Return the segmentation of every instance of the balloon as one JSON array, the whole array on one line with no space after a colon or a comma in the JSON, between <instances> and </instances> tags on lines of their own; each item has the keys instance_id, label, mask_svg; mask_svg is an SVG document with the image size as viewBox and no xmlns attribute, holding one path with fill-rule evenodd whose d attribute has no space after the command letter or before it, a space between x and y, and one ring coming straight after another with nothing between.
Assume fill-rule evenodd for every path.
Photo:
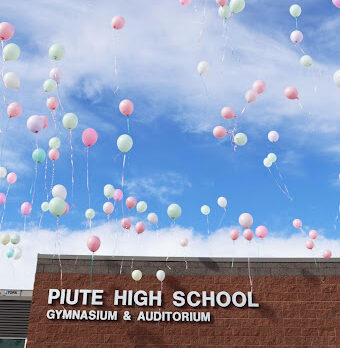
<instances>
[{"instance_id":1,"label":"balloon","mask_svg":"<svg viewBox=\"0 0 340 348\"><path fill-rule=\"evenodd\" d=\"M20 87L20 80L18 76L14 73L13 72L9 72L4 75L3 80L4 84L6 88L11 89L18 90Z\"/></svg>"},{"instance_id":2,"label":"balloon","mask_svg":"<svg viewBox=\"0 0 340 348\"><path fill-rule=\"evenodd\" d=\"M252 90L248 90L245 95L245 98L248 104L249 103L256 101L258 95L256 91Z\"/></svg>"},{"instance_id":3,"label":"balloon","mask_svg":"<svg viewBox=\"0 0 340 348\"><path fill-rule=\"evenodd\" d=\"M57 84L59 83L62 77L62 75L61 71L57 68L52 68L54 69L50 70L49 75L50 79L54 80Z\"/></svg>"},{"instance_id":4,"label":"balloon","mask_svg":"<svg viewBox=\"0 0 340 348\"><path fill-rule=\"evenodd\" d=\"M17 247L15 249L14 247L14 252L13 259L17 260L21 258L22 254L22 252L21 248Z\"/></svg>"},{"instance_id":5,"label":"balloon","mask_svg":"<svg viewBox=\"0 0 340 348\"><path fill-rule=\"evenodd\" d=\"M286 97L287 98L292 100L297 99L298 99L298 92L296 88L291 86L285 89L284 93Z\"/></svg>"},{"instance_id":6,"label":"balloon","mask_svg":"<svg viewBox=\"0 0 340 348\"><path fill-rule=\"evenodd\" d=\"M230 107L223 107L221 111L221 116L226 119L231 119L235 117L235 115L234 110Z\"/></svg>"},{"instance_id":7,"label":"balloon","mask_svg":"<svg viewBox=\"0 0 340 348\"><path fill-rule=\"evenodd\" d=\"M177 204L170 204L167 209L167 213L170 218L175 220L176 219L180 217L182 213L182 211L181 207Z\"/></svg>"},{"instance_id":8,"label":"balloon","mask_svg":"<svg viewBox=\"0 0 340 348\"><path fill-rule=\"evenodd\" d=\"M232 229L230 232L230 238L234 241L238 239L239 235L239 231L235 229Z\"/></svg>"},{"instance_id":9,"label":"balloon","mask_svg":"<svg viewBox=\"0 0 340 348\"><path fill-rule=\"evenodd\" d=\"M122 190L118 189L116 189L114 193L114 197L113 195L114 200L118 202L119 201L121 201L123 197L123 193Z\"/></svg>"},{"instance_id":10,"label":"balloon","mask_svg":"<svg viewBox=\"0 0 340 348\"><path fill-rule=\"evenodd\" d=\"M272 163L269 158L265 158L263 161L264 166L268 168L270 168L272 165Z\"/></svg>"},{"instance_id":11,"label":"balloon","mask_svg":"<svg viewBox=\"0 0 340 348\"><path fill-rule=\"evenodd\" d=\"M310 230L309 233L309 237L312 239L316 239L318 235L318 232L315 230Z\"/></svg>"},{"instance_id":12,"label":"balloon","mask_svg":"<svg viewBox=\"0 0 340 348\"><path fill-rule=\"evenodd\" d=\"M14 172L10 172L7 176L7 182L10 184L14 184L17 180L17 176Z\"/></svg>"},{"instance_id":13,"label":"balloon","mask_svg":"<svg viewBox=\"0 0 340 348\"><path fill-rule=\"evenodd\" d=\"M118 30L123 28L125 24L125 20L124 17L120 16L114 16L112 19L111 24L113 28L113 29Z\"/></svg>"},{"instance_id":14,"label":"balloon","mask_svg":"<svg viewBox=\"0 0 340 348\"><path fill-rule=\"evenodd\" d=\"M210 207L206 205L203 205L201 208L201 213L204 215L209 215L210 211Z\"/></svg>"},{"instance_id":15,"label":"balloon","mask_svg":"<svg viewBox=\"0 0 340 348\"><path fill-rule=\"evenodd\" d=\"M8 105L7 110L8 117L13 118L18 117L22 112L22 108L20 104L16 102L13 102Z\"/></svg>"},{"instance_id":16,"label":"balloon","mask_svg":"<svg viewBox=\"0 0 340 348\"><path fill-rule=\"evenodd\" d=\"M238 13L242 11L245 7L245 1L243 0L231 0L229 6L232 12L234 13Z\"/></svg>"},{"instance_id":17,"label":"balloon","mask_svg":"<svg viewBox=\"0 0 340 348\"><path fill-rule=\"evenodd\" d=\"M120 151L124 153L129 152L133 145L133 141L132 139L129 135L125 134L124 134L120 136L119 136L117 140L117 146Z\"/></svg>"},{"instance_id":18,"label":"balloon","mask_svg":"<svg viewBox=\"0 0 340 348\"><path fill-rule=\"evenodd\" d=\"M205 61L201 61L197 66L197 70L200 75L202 75L208 72L210 68L209 63Z\"/></svg>"},{"instance_id":19,"label":"balloon","mask_svg":"<svg viewBox=\"0 0 340 348\"><path fill-rule=\"evenodd\" d=\"M251 214L247 213L242 213L239 217L239 224L243 227L247 229L248 229L252 226L253 222L253 218Z\"/></svg>"},{"instance_id":20,"label":"balloon","mask_svg":"<svg viewBox=\"0 0 340 348\"><path fill-rule=\"evenodd\" d=\"M268 233L268 229L264 226L261 225L256 228L255 233L257 236L257 237L261 238L265 238L266 237Z\"/></svg>"},{"instance_id":21,"label":"balloon","mask_svg":"<svg viewBox=\"0 0 340 348\"><path fill-rule=\"evenodd\" d=\"M131 100L125 99L120 102L119 107L120 112L124 115L127 116L131 115L134 110L134 105Z\"/></svg>"},{"instance_id":22,"label":"balloon","mask_svg":"<svg viewBox=\"0 0 340 348\"><path fill-rule=\"evenodd\" d=\"M134 270L131 275L133 280L137 281L136 282L141 280L142 278L142 272L139 270Z\"/></svg>"},{"instance_id":23,"label":"balloon","mask_svg":"<svg viewBox=\"0 0 340 348\"><path fill-rule=\"evenodd\" d=\"M311 248L312 250L314 246L314 242L311 240L307 240L305 246L306 244L306 248L311 250Z\"/></svg>"},{"instance_id":24,"label":"balloon","mask_svg":"<svg viewBox=\"0 0 340 348\"><path fill-rule=\"evenodd\" d=\"M114 197L115 190L113 186L114 185L108 184L104 186L104 196L108 199L110 199Z\"/></svg>"},{"instance_id":25,"label":"balloon","mask_svg":"<svg viewBox=\"0 0 340 348\"><path fill-rule=\"evenodd\" d=\"M234 137L234 143L235 141L236 145L241 146L245 145L247 142L247 138L246 134L242 133L237 133Z\"/></svg>"},{"instance_id":26,"label":"balloon","mask_svg":"<svg viewBox=\"0 0 340 348\"><path fill-rule=\"evenodd\" d=\"M59 44L53 44L49 49L49 55L52 60L59 60L63 59L63 58L65 54L65 50L64 46L63 46Z\"/></svg>"},{"instance_id":27,"label":"balloon","mask_svg":"<svg viewBox=\"0 0 340 348\"><path fill-rule=\"evenodd\" d=\"M44 201L41 205L41 209L43 212L47 212L49 209L49 203L45 201L45 203Z\"/></svg>"},{"instance_id":28,"label":"balloon","mask_svg":"<svg viewBox=\"0 0 340 348\"><path fill-rule=\"evenodd\" d=\"M303 34L302 32L298 30L294 30L290 35L290 39L292 42L296 44L300 43L303 39Z\"/></svg>"},{"instance_id":29,"label":"balloon","mask_svg":"<svg viewBox=\"0 0 340 348\"><path fill-rule=\"evenodd\" d=\"M136 208L137 212L142 213L146 211L147 209L147 203L144 201L139 201L136 206Z\"/></svg>"},{"instance_id":30,"label":"balloon","mask_svg":"<svg viewBox=\"0 0 340 348\"><path fill-rule=\"evenodd\" d=\"M36 149L35 149L32 154L32 158L34 162L40 163L44 161L45 161L46 157L46 154L44 150L40 148Z\"/></svg>"},{"instance_id":31,"label":"balloon","mask_svg":"<svg viewBox=\"0 0 340 348\"><path fill-rule=\"evenodd\" d=\"M4 167L0 167L0 178L3 179L6 177L7 173L7 169Z\"/></svg>"},{"instance_id":32,"label":"balloon","mask_svg":"<svg viewBox=\"0 0 340 348\"><path fill-rule=\"evenodd\" d=\"M309 67L312 66L313 60L311 59L313 58L308 55L305 55L300 58L300 64L305 67Z\"/></svg>"},{"instance_id":33,"label":"balloon","mask_svg":"<svg viewBox=\"0 0 340 348\"><path fill-rule=\"evenodd\" d=\"M62 215L64 215L68 213L69 209L69 204L66 202L65 201L66 207L66 208Z\"/></svg>"},{"instance_id":34,"label":"balloon","mask_svg":"<svg viewBox=\"0 0 340 348\"><path fill-rule=\"evenodd\" d=\"M128 209L132 209L136 206L136 202L137 203L135 198L131 196L127 198L126 201L126 205Z\"/></svg>"},{"instance_id":35,"label":"balloon","mask_svg":"<svg viewBox=\"0 0 340 348\"><path fill-rule=\"evenodd\" d=\"M110 215L114 210L114 205L110 202L105 202L103 205L103 210L105 214Z\"/></svg>"},{"instance_id":36,"label":"balloon","mask_svg":"<svg viewBox=\"0 0 340 348\"><path fill-rule=\"evenodd\" d=\"M6 195L5 194L1 192L0 195L0 204L4 204L6 201Z\"/></svg>"},{"instance_id":37,"label":"balloon","mask_svg":"<svg viewBox=\"0 0 340 348\"><path fill-rule=\"evenodd\" d=\"M161 282L163 282L165 278L165 272L162 270L158 270L156 273L156 278Z\"/></svg>"},{"instance_id":38,"label":"balloon","mask_svg":"<svg viewBox=\"0 0 340 348\"><path fill-rule=\"evenodd\" d=\"M88 220L92 220L95 216L95 211L91 208L87 209L85 212L85 216Z\"/></svg>"},{"instance_id":39,"label":"balloon","mask_svg":"<svg viewBox=\"0 0 340 348\"><path fill-rule=\"evenodd\" d=\"M66 208L66 204L64 200L62 198L58 197L55 197L51 199L49 203L49 210L51 214L58 217L62 215L65 212Z\"/></svg>"},{"instance_id":40,"label":"balloon","mask_svg":"<svg viewBox=\"0 0 340 348\"><path fill-rule=\"evenodd\" d=\"M48 108L48 109L52 110L56 110L58 107L59 103L58 99L54 97L51 97L47 99L46 104Z\"/></svg>"},{"instance_id":41,"label":"balloon","mask_svg":"<svg viewBox=\"0 0 340 348\"><path fill-rule=\"evenodd\" d=\"M44 92L51 93L49 92L53 92L57 89L57 85L56 82L52 79L49 79L45 80L45 81L43 85Z\"/></svg>"},{"instance_id":42,"label":"balloon","mask_svg":"<svg viewBox=\"0 0 340 348\"><path fill-rule=\"evenodd\" d=\"M52 196L54 197L58 197L62 199L62 200L66 200L67 195L67 191L65 187L59 183L52 188Z\"/></svg>"},{"instance_id":43,"label":"balloon","mask_svg":"<svg viewBox=\"0 0 340 348\"><path fill-rule=\"evenodd\" d=\"M340 87L340 70L338 70L334 73L333 78L334 82L336 86Z\"/></svg>"},{"instance_id":44,"label":"balloon","mask_svg":"<svg viewBox=\"0 0 340 348\"><path fill-rule=\"evenodd\" d=\"M98 136L97 132L93 129L91 128L87 128L82 134L82 140L85 146L89 147L93 145L97 142Z\"/></svg>"},{"instance_id":45,"label":"balloon","mask_svg":"<svg viewBox=\"0 0 340 348\"><path fill-rule=\"evenodd\" d=\"M223 5L225 6L220 6L218 10L218 12L219 16L223 19L228 19L231 15L232 13L230 7L227 5Z\"/></svg>"},{"instance_id":46,"label":"balloon","mask_svg":"<svg viewBox=\"0 0 340 348\"><path fill-rule=\"evenodd\" d=\"M332 0L332 1L335 7L336 6L338 8L340 8L340 0Z\"/></svg>"},{"instance_id":47,"label":"balloon","mask_svg":"<svg viewBox=\"0 0 340 348\"><path fill-rule=\"evenodd\" d=\"M19 58L20 54L20 50L19 46L13 43L10 43L5 46L3 50L3 59L6 61L11 61L16 60Z\"/></svg>"},{"instance_id":48,"label":"balloon","mask_svg":"<svg viewBox=\"0 0 340 348\"><path fill-rule=\"evenodd\" d=\"M227 199L224 197L222 196L218 198L217 203L220 207L225 208L226 208L227 204Z\"/></svg>"},{"instance_id":49,"label":"balloon","mask_svg":"<svg viewBox=\"0 0 340 348\"><path fill-rule=\"evenodd\" d=\"M268 134L268 140L273 143L278 141L279 139L279 133L276 131L270 131Z\"/></svg>"},{"instance_id":50,"label":"balloon","mask_svg":"<svg viewBox=\"0 0 340 348\"><path fill-rule=\"evenodd\" d=\"M128 218L123 218L121 221L121 226L125 229L129 230L130 229L132 224L130 219Z\"/></svg>"},{"instance_id":51,"label":"balloon","mask_svg":"<svg viewBox=\"0 0 340 348\"><path fill-rule=\"evenodd\" d=\"M15 245L20 243L20 235L16 233L11 237L11 242L14 246ZM23 214L26 215L28 214Z\"/></svg>"},{"instance_id":52,"label":"balloon","mask_svg":"<svg viewBox=\"0 0 340 348\"><path fill-rule=\"evenodd\" d=\"M66 113L63 117L62 121L64 128L70 130L74 129L77 125L78 124L78 120L77 116L73 113Z\"/></svg>"},{"instance_id":53,"label":"balloon","mask_svg":"<svg viewBox=\"0 0 340 348\"><path fill-rule=\"evenodd\" d=\"M135 229L137 233L137 234L141 234L142 233L145 231L145 224L143 222L139 222L135 225Z\"/></svg>"},{"instance_id":54,"label":"balloon","mask_svg":"<svg viewBox=\"0 0 340 348\"><path fill-rule=\"evenodd\" d=\"M0 243L4 245L7 245L10 241L10 235L7 233L2 233L0 236Z\"/></svg>"},{"instance_id":55,"label":"balloon","mask_svg":"<svg viewBox=\"0 0 340 348\"><path fill-rule=\"evenodd\" d=\"M61 143L60 139L57 137L52 137L51 139L50 137L49 143L49 147L52 149L58 149L60 147Z\"/></svg>"},{"instance_id":56,"label":"balloon","mask_svg":"<svg viewBox=\"0 0 340 348\"><path fill-rule=\"evenodd\" d=\"M216 126L213 130L213 135L217 138L222 138L228 133L226 129L222 126Z\"/></svg>"},{"instance_id":57,"label":"balloon","mask_svg":"<svg viewBox=\"0 0 340 348\"><path fill-rule=\"evenodd\" d=\"M100 238L94 235L93 235L89 237L88 236L87 242L87 246L90 251L94 253L95 252L98 250L101 244Z\"/></svg>"},{"instance_id":58,"label":"balloon","mask_svg":"<svg viewBox=\"0 0 340 348\"><path fill-rule=\"evenodd\" d=\"M268 160L273 163L275 163L277 159L277 158L276 154L272 153L269 153L267 156Z\"/></svg>"},{"instance_id":59,"label":"balloon","mask_svg":"<svg viewBox=\"0 0 340 348\"><path fill-rule=\"evenodd\" d=\"M299 219L294 219L293 221L293 225L296 229L300 229L302 226L302 221Z\"/></svg>"},{"instance_id":60,"label":"balloon","mask_svg":"<svg viewBox=\"0 0 340 348\"><path fill-rule=\"evenodd\" d=\"M149 213L147 217L147 219L149 222L149 223L153 224L157 224L158 222L158 218L157 214L152 212L153 213Z\"/></svg>"},{"instance_id":61,"label":"balloon","mask_svg":"<svg viewBox=\"0 0 340 348\"><path fill-rule=\"evenodd\" d=\"M13 257L15 252L14 248L9 248L6 253L6 255L8 258L12 258Z\"/></svg>"},{"instance_id":62,"label":"balloon","mask_svg":"<svg viewBox=\"0 0 340 348\"><path fill-rule=\"evenodd\" d=\"M28 202L23 202L25 203L22 203L21 208L21 212L25 217L26 215L27 217L28 213L29 215L32 209L32 205Z\"/></svg>"},{"instance_id":63,"label":"balloon","mask_svg":"<svg viewBox=\"0 0 340 348\"><path fill-rule=\"evenodd\" d=\"M43 128L44 124L44 120L39 116L35 115L31 116L27 119L27 126L28 130L34 133L36 133L40 132Z\"/></svg>"},{"instance_id":64,"label":"balloon","mask_svg":"<svg viewBox=\"0 0 340 348\"><path fill-rule=\"evenodd\" d=\"M44 116L39 116L42 118L43 122L43 129L47 128L49 124L49 120L48 117L43 115Z\"/></svg>"},{"instance_id":65,"label":"balloon","mask_svg":"<svg viewBox=\"0 0 340 348\"><path fill-rule=\"evenodd\" d=\"M179 0L180 4L183 5L189 5L191 2L191 0Z\"/></svg>"},{"instance_id":66,"label":"balloon","mask_svg":"<svg viewBox=\"0 0 340 348\"><path fill-rule=\"evenodd\" d=\"M56 149L50 149L50 150L48 154L48 155L50 159L50 160L55 161L59 158L60 155L58 150Z\"/></svg>"},{"instance_id":67,"label":"balloon","mask_svg":"<svg viewBox=\"0 0 340 348\"><path fill-rule=\"evenodd\" d=\"M245 231L244 229L243 236L246 240L251 241L253 238L253 231L250 229L246 229Z\"/></svg>"},{"instance_id":68,"label":"balloon","mask_svg":"<svg viewBox=\"0 0 340 348\"><path fill-rule=\"evenodd\" d=\"M327 259L331 258L332 254L330 250L327 249L323 251L323 257Z\"/></svg>"},{"instance_id":69,"label":"balloon","mask_svg":"<svg viewBox=\"0 0 340 348\"><path fill-rule=\"evenodd\" d=\"M228 0L216 0L216 3L220 6L222 7L226 5L227 1Z\"/></svg>"},{"instance_id":70,"label":"balloon","mask_svg":"<svg viewBox=\"0 0 340 348\"><path fill-rule=\"evenodd\" d=\"M266 85L264 81L262 80L256 80L253 84L252 89L258 94L260 94L264 92L266 88Z\"/></svg>"},{"instance_id":71,"label":"balloon","mask_svg":"<svg viewBox=\"0 0 340 348\"><path fill-rule=\"evenodd\" d=\"M11 23L5 22L1 22L0 25L0 40L5 41L11 39L14 34L14 28Z\"/></svg>"},{"instance_id":72,"label":"balloon","mask_svg":"<svg viewBox=\"0 0 340 348\"><path fill-rule=\"evenodd\" d=\"M296 18L299 17L302 11L300 6L296 4L295 4L290 7L289 11L291 15L292 16Z\"/></svg>"},{"instance_id":73,"label":"balloon","mask_svg":"<svg viewBox=\"0 0 340 348\"><path fill-rule=\"evenodd\" d=\"M189 242L187 238L185 237L180 240L180 244L182 247L186 247L187 246Z\"/></svg>"}]
</instances>

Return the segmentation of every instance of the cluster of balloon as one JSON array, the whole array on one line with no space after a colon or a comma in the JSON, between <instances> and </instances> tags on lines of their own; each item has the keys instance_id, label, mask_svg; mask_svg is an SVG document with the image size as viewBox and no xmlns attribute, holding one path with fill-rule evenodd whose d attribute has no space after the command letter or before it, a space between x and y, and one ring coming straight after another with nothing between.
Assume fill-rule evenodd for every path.
<instances>
[{"instance_id":1,"label":"cluster of balloon","mask_svg":"<svg viewBox=\"0 0 340 348\"><path fill-rule=\"evenodd\" d=\"M11 172L7 174L7 169L4 167L0 167L0 178L4 180L5 176L8 184L6 194L2 193L1 192L0 199L1 197L0 204L3 205L3 209L0 224L0 232L2 229L2 227L4 219L6 207L6 204L9 192L11 185L15 183L17 181L17 177L16 173L12 172Z\"/></svg>"},{"instance_id":2,"label":"cluster of balloon","mask_svg":"<svg viewBox=\"0 0 340 348\"><path fill-rule=\"evenodd\" d=\"M7 249L6 254L7 258L17 260L21 258L22 254L22 249L17 245L19 244L21 239L19 234L15 233L15 234L11 236L7 233L2 233L0 236L0 243L5 246L11 243L11 246Z\"/></svg>"},{"instance_id":3,"label":"cluster of balloon","mask_svg":"<svg viewBox=\"0 0 340 348\"><path fill-rule=\"evenodd\" d=\"M59 230L59 219L61 216L66 214L69 210L69 206L67 202L65 201L67 196L67 191L66 189L63 185L59 184L55 185L52 189L52 194L53 198L46 204L48 202L43 202L41 206L41 207L43 211L47 211L47 206L49 211L52 215L53 215L57 217L57 234Z\"/></svg>"},{"instance_id":4,"label":"cluster of balloon","mask_svg":"<svg viewBox=\"0 0 340 348\"><path fill-rule=\"evenodd\" d=\"M133 113L134 109L134 105L132 101L128 99L125 99L121 101L119 105L119 109L122 115L126 116L127 124L127 129L128 133L130 133L129 116Z\"/></svg>"},{"instance_id":5,"label":"cluster of balloon","mask_svg":"<svg viewBox=\"0 0 340 348\"><path fill-rule=\"evenodd\" d=\"M206 220L207 226L208 234L210 234L209 222L209 218L208 217L210 213L210 207L208 205L204 205L200 207L202 208L200 209L202 214L206 216Z\"/></svg>"},{"instance_id":6,"label":"cluster of balloon","mask_svg":"<svg viewBox=\"0 0 340 348\"><path fill-rule=\"evenodd\" d=\"M63 105L62 107L61 99L59 94L59 90L58 86L61 80L62 76L62 73L56 66L50 70L49 75L49 79L45 80L44 84L43 85L44 92L49 93L56 91L57 93L58 99L58 103L54 109L55 110L57 107L59 103L62 110L63 110ZM59 44L53 44L49 49L49 55L52 61L56 62L61 60L64 58L65 54L65 49L63 45Z\"/></svg>"},{"instance_id":7,"label":"cluster of balloon","mask_svg":"<svg viewBox=\"0 0 340 348\"><path fill-rule=\"evenodd\" d=\"M119 88L118 71L117 66L117 53L116 53L118 45L117 46L116 41L118 41L118 35L116 39L116 33L114 33L119 31L117 30L121 30L125 25L125 20L123 16L117 15L118 16L114 16L111 21L111 25L114 30L113 33L113 44L115 52L114 59L114 73L117 81L117 85L115 89L114 94L115 94L118 92Z\"/></svg>"}]
</instances>

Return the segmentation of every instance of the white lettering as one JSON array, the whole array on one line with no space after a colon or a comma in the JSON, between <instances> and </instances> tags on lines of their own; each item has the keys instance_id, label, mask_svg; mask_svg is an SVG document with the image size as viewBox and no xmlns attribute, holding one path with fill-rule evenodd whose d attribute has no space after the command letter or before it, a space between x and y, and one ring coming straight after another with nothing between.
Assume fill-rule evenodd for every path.
<instances>
[{"instance_id":1,"label":"white lettering","mask_svg":"<svg viewBox=\"0 0 340 348\"><path fill-rule=\"evenodd\" d=\"M248 307L254 308L258 308L259 306L259 304L258 303L254 303L253 300L253 296L252 292L248 292Z\"/></svg>"},{"instance_id":2,"label":"white lettering","mask_svg":"<svg viewBox=\"0 0 340 348\"><path fill-rule=\"evenodd\" d=\"M55 315L54 310L48 310L46 314L46 317L51 320L54 319L55 319Z\"/></svg>"},{"instance_id":3,"label":"white lettering","mask_svg":"<svg viewBox=\"0 0 340 348\"><path fill-rule=\"evenodd\" d=\"M181 307L185 305L185 300L184 296L185 296L184 292L180 291L177 291L173 293L173 305L177 307Z\"/></svg>"},{"instance_id":4,"label":"white lettering","mask_svg":"<svg viewBox=\"0 0 340 348\"><path fill-rule=\"evenodd\" d=\"M192 297L195 296L199 298L200 296L200 294L196 291L192 291L188 293L187 298L187 303L192 307L196 307L200 305L201 301L199 300L198 300L195 302L192 301Z\"/></svg>"},{"instance_id":5,"label":"white lettering","mask_svg":"<svg viewBox=\"0 0 340 348\"><path fill-rule=\"evenodd\" d=\"M92 293L92 300L91 304L96 306L99 305L103 305L102 297L104 292L104 290L93 290ZM86 304L84 302L83 300L83 304Z\"/></svg>"},{"instance_id":6,"label":"white lettering","mask_svg":"<svg viewBox=\"0 0 340 348\"><path fill-rule=\"evenodd\" d=\"M222 291L223 292L219 292L216 297L216 303L221 307L225 307L229 306L230 302L231 302L231 298L228 292ZM222 297L223 295L226 299L225 302L222 302L221 296Z\"/></svg>"},{"instance_id":7,"label":"white lettering","mask_svg":"<svg viewBox=\"0 0 340 348\"><path fill-rule=\"evenodd\" d=\"M52 304L53 302L53 300L58 299L60 296L60 291L57 289L49 289L48 302L48 304Z\"/></svg>"},{"instance_id":8,"label":"white lettering","mask_svg":"<svg viewBox=\"0 0 340 348\"><path fill-rule=\"evenodd\" d=\"M239 292L235 292L232 296L232 302L234 305L235 306L239 308L244 307L247 302L247 300L246 296L243 292L237 291ZM242 301L240 302L237 301L237 297L240 296L242 299Z\"/></svg>"}]
</instances>

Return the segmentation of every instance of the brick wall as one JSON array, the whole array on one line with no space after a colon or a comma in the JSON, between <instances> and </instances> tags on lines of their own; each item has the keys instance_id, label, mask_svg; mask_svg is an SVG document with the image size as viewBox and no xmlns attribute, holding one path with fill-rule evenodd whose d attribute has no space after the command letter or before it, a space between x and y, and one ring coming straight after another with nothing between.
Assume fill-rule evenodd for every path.
<instances>
[{"instance_id":1,"label":"brick wall","mask_svg":"<svg viewBox=\"0 0 340 348\"><path fill-rule=\"evenodd\" d=\"M212 319L211 323L159 322L127 322L120 319L116 321L92 321L48 320L45 313L49 309L62 309L61 304L49 306L47 302L48 289L61 287L59 260L46 255L40 255L38 261L28 333L28 348L49 347L53 348L78 347L84 348L105 347L206 347L340 347L340 260L318 260L318 268L312 259L302 259L297 262L285 259L277 260L273 259L251 260L251 269L254 299L260 306L259 308L238 308L231 306L224 308L193 308L186 306L179 309L172 305L172 292L179 290L186 292L193 290L202 291L226 291L230 293L241 291L245 293L250 290L247 259L236 259L232 268L230 259L188 259L188 270L183 259L172 259L166 264L164 258L134 258L132 269L140 269L143 273L143 279L137 283L131 279L131 258L125 258L122 266L121 258L96 257L93 266L92 285L90 277L91 258L63 256L61 260L63 273L62 288L104 289L104 305L98 308L79 306L70 307L65 305L65 309L83 309L118 310L119 315L128 309L133 317L141 310L158 310L158 308L134 307L114 307L112 294L115 289L149 290L160 291L160 283L155 276L157 269L163 269L166 273L166 278L163 284L163 304L162 311L192 310L197 311L210 311Z\"/></svg>"}]
</instances>

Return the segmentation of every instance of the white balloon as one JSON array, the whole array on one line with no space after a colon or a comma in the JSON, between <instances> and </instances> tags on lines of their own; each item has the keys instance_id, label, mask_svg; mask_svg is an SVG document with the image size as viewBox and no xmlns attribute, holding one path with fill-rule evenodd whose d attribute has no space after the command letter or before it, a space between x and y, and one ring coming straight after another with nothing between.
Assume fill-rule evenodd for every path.
<instances>
[{"instance_id":1,"label":"white balloon","mask_svg":"<svg viewBox=\"0 0 340 348\"><path fill-rule=\"evenodd\" d=\"M201 213L204 215L209 215L210 211L210 207L208 205L205 205L201 206Z\"/></svg>"},{"instance_id":2,"label":"white balloon","mask_svg":"<svg viewBox=\"0 0 340 348\"><path fill-rule=\"evenodd\" d=\"M275 153L270 153L267 155L267 159L272 163L275 163L277 159L277 157Z\"/></svg>"},{"instance_id":3,"label":"white balloon","mask_svg":"<svg viewBox=\"0 0 340 348\"><path fill-rule=\"evenodd\" d=\"M200 75L202 75L208 72L210 68L209 63L205 61L201 61L197 66L197 70Z\"/></svg>"},{"instance_id":4,"label":"white balloon","mask_svg":"<svg viewBox=\"0 0 340 348\"><path fill-rule=\"evenodd\" d=\"M141 280L142 276L142 272L139 270L134 270L131 275L133 280L137 281Z\"/></svg>"},{"instance_id":5,"label":"white balloon","mask_svg":"<svg viewBox=\"0 0 340 348\"><path fill-rule=\"evenodd\" d=\"M59 83L62 77L62 75L61 71L57 68L54 68L50 71L49 76L49 77L55 81L55 82Z\"/></svg>"},{"instance_id":6,"label":"white balloon","mask_svg":"<svg viewBox=\"0 0 340 348\"><path fill-rule=\"evenodd\" d=\"M268 140L273 143L278 141L279 139L279 134L278 132L273 130L274 131L270 131L268 134Z\"/></svg>"},{"instance_id":7,"label":"white balloon","mask_svg":"<svg viewBox=\"0 0 340 348\"><path fill-rule=\"evenodd\" d=\"M9 72L4 75L3 80L5 87L9 89L13 89L18 90L20 87L20 80L18 76L14 73L13 72Z\"/></svg>"},{"instance_id":8,"label":"white balloon","mask_svg":"<svg viewBox=\"0 0 340 348\"><path fill-rule=\"evenodd\" d=\"M146 211L147 209L147 203L144 201L139 201L136 206L136 209L138 213L142 213Z\"/></svg>"},{"instance_id":9,"label":"white balloon","mask_svg":"<svg viewBox=\"0 0 340 348\"><path fill-rule=\"evenodd\" d=\"M13 259L17 260L21 258L22 254L22 249L18 247L17 247L13 250L15 250L14 252Z\"/></svg>"},{"instance_id":10,"label":"white balloon","mask_svg":"<svg viewBox=\"0 0 340 348\"><path fill-rule=\"evenodd\" d=\"M220 207L225 208L226 208L227 204L227 199L224 197L222 196L218 198L217 203Z\"/></svg>"},{"instance_id":11,"label":"white balloon","mask_svg":"<svg viewBox=\"0 0 340 348\"><path fill-rule=\"evenodd\" d=\"M242 227L246 228L250 228L252 226L253 222L253 218L251 214L247 213L242 213L239 217L239 223Z\"/></svg>"},{"instance_id":12,"label":"white balloon","mask_svg":"<svg viewBox=\"0 0 340 348\"><path fill-rule=\"evenodd\" d=\"M58 197L64 200L65 200L67 196L67 192L66 188L62 185L58 184L59 185L55 185L52 190L52 196L54 197Z\"/></svg>"},{"instance_id":13,"label":"white balloon","mask_svg":"<svg viewBox=\"0 0 340 348\"><path fill-rule=\"evenodd\" d=\"M149 213L147 217L147 220L152 224L157 224L158 222L158 218L157 214L152 212L153 213Z\"/></svg>"},{"instance_id":14,"label":"white balloon","mask_svg":"<svg viewBox=\"0 0 340 348\"><path fill-rule=\"evenodd\" d=\"M271 162L270 158L266 157L263 161L264 166L268 168L272 166L272 160Z\"/></svg>"},{"instance_id":15,"label":"white balloon","mask_svg":"<svg viewBox=\"0 0 340 348\"><path fill-rule=\"evenodd\" d=\"M7 245L10 241L10 235L7 233L2 233L0 236L0 243L4 245Z\"/></svg>"},{"instance_id":16,"label":"white balloon","mask_svg":"<svg viewBox=\"0 0 340 348\"><path fill-rule=\"evenodd\" d=\"M165 272L162 270L158 270L156 273L156 275L157 279L161 282L163 282L165 278Z\"/></svg>"},{"instance_id":17,"label":"white balloon","mask_svg":"<svg viewBox=\"0 0 340 348\"><path fill-rule=\"evenodd\" d=\"M114 210L114 205L110 202L105 202L103 205L103 210L105 214L110 215Z\"/></svg>"},{"instance_id":18,"label":"white balloon","mask_svg":"<svg viewBox=\"0 0 340 348\"><path fill-rule=\"evenodd\" d=\"M340 70L338 70L334 73L333 78L334 82L336 86L340 87Z\"/></svg>"},{"instance_id":19,"label":"white balloon","mask_svg":"<svg viewBox=\"0 0 340 348\"><path fill-rule=\"evenodd\" d=\"M4 167L0 167L0 178L3 179L6 177L7 173L7 169Z\"/></svg>"}]
</instances>

